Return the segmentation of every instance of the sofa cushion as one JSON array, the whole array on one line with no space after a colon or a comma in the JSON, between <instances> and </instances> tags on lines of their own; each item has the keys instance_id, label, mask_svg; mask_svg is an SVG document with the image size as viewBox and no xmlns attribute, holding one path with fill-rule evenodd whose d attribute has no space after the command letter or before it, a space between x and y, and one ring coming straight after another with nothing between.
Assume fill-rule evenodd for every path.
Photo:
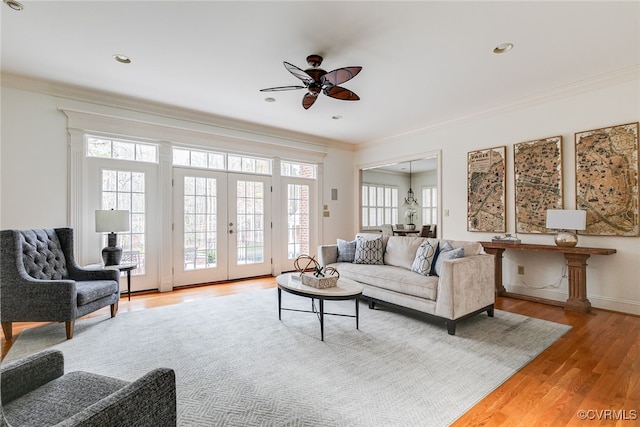
<instances>
[{"instance_id":1,"label":"sofa cushion","mask_svg":"<svg viewBox=\"0 0 640 427\"><path fill-rule=\"evenodd\" d=\"M383 258L384 248L382 238L381 236L371 239L364 236L357 236L356 241L356 248L354 260L354 264L369 264L378 265L383 264Z\"/></svg>"},{"instance_id":2,"label":"sofa cushion","mask_svg":"<svg viewBox=\"0 0 640 427\"><path fill-rule=\"evenodd\" d=\"M449 240L449 242L454 249L462 247L464 248L464 256L469 256L481 254L483 249L482 245L478 242L463 241Z\"/></svg>"},{"instance_id":3,"label":"sofa cushion","mask_svg":"<svg viewBox=\"0 0 640 427\"><path fill-rule=\"evenodd\" d=\"M432 269L432 265L435 257L438 246L438 241L434 239L428 239L419 246L413 262L411 268L412 271L425 276L430 275Z\"/></svg>"},{"instance_id":4,"label":"sofa cushion","mask_svg":"<svg viewBox=\"0 0 640 427\"><path fill-rule=\"evenodd\" d=\"M372 286L378 288L433 301L436 300L438 284L438 277L432 276L424 276L403 268L385 265L364 265L344 263L338 263L330 265L337 269L340 273L340 277L350 279L365 284L365 288L364 295L367 295L367 286Z\"/></svg>"},{"instance_id":5,"label":"sofa cushion","mask_svg":"<svg viewBox=\"0 0 640 427\"><path fill-rule=\"evenodd\" d=\"M338 250L337 259L338 262L353 262L355 257L356 244L356 240L351 241L347 241L342 239L337 239L337 252Z\"/></svg>"},{"instance_id":6,"label":"sofa cushion","mask_svg":"<svg viewBox=\"0 0 640 427\"><path fill-rule=\"evenodd\" d=\"M419 237L392 236L388 239L384 255L384 264L401 267L410 270L419 247L426 239Z\"/></svg>"},{"instance_id":7,"label":"sofa cushion","mask_svg":"<svg viewBox=\"0 0 640 427\"><path fill-rule=\"evenodd\" d=\"M118 282L111 280L94 280L90 281L76 281L77 297L77 302L78 306L82 306L105 297L110 296L118 292Z\"/></svg>"},{"instance_id":8,"label":"sofa cushion","mask_svg":"<svg viewBox=\"0 0 640 427\"><path fill-rule=\"evenodd\" d=\"M465 253L464 252L464 247L460 247L458 248L440 252L436 261L435 266L435 273L439 276L441 271L442 265L444 261L449 260L460 258L464 257Z\"/></svg>"}]
</instances>

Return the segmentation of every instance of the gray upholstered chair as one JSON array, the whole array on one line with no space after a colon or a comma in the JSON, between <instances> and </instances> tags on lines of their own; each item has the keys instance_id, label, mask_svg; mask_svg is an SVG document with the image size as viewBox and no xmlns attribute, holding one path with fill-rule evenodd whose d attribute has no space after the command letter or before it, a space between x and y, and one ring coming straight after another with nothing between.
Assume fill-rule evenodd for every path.
<instances>
[{"instance_id":1,"label":"gray upholstered chair","mask_svg":"<svg viewBox=\"0 0 640 427\"><path fill-rule=\"evenodd\" d=\"M96 427L137 426L177 426L175 371L167 368L156 368L132 382L86 372L78 371L65 374L63 353L58 350L46 350L2 366L1 373L1 392L2 408L0 414L9 426L73 426Z\"/></svg>"},{"instance_id":2,"label":"gray upholstered chair","mask_svg":"<svg viewBox=\"0 0 640 427\"><path fill-rule=\"evenodd\" d=\"M76 263L73 253L73 230L69 228L58 229L4 230L0 231L0 319L6 340L12 340L12 322L65 322L67 339L72 339L75 319L109 305L111 306L111 318L117 315L119 296L119 271L107 270L92 271L83 269Z\"/></svg>"}]
</instances>

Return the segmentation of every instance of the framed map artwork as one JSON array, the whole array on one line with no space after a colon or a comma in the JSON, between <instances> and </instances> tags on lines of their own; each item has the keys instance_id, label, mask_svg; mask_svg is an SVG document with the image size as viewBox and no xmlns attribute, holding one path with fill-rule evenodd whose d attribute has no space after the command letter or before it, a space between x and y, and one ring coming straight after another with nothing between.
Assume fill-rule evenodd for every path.
<instances>
[{"instance_id":1,"label":"framed map artwork","mask_svg":"<svg viewBox=\"0 0 640 427\"><path fill-rule=\"evenodd\" d=\"M516 233L542 233L551 232L546 229L546 209L563 209L562 176L562 136L556 136L543 139L514 144L515 213L516 221Z\"/></svg>"},{"instance_id":2,"label":"framed map artwork","mask_svg":"<svg viewBox=\"0 0 640 427\"><path fill-rule=\"evenodd\" d=\"M468 231L480 231L506 233L505 184L505 162L506 146L468 152L468 176L467 213Z\"/></svg>"},{"instance_id":3,"label":"framed map artwork","mask_svg":"<svg viewBox=\"0 0 640 427\"><path fill-rule=\"evenodd\" d=\"M616 236L639 236L639 227L638 172L639 168L638 149L638 122L575 133L576 163L576 208L587 211L587 221L586 230L579 233L587 235Z\"/></svg>"}]
</instances>

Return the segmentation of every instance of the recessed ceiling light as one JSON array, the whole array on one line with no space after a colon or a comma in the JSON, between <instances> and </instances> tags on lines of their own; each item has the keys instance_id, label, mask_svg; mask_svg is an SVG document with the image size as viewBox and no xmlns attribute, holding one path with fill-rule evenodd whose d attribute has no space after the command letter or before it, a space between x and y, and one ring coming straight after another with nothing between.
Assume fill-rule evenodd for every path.
<instances>
[{"instance_id":1,"label":"recessed ceiling light","mask_svg":"<svg viewBox=\"0 0 640 427\"><path fill-rule=\"evenodd\" d=\"M119 54L114 54L113 57L116 61L122 63L127 64L131 63L131 59L125 55Z\"/></svg>"},{"instance_id":2,"label":"recessed ceiling light","mask_svg":"<svg viewBox=\"0 0 640 427\"><path fill-rule=\"evenodd\" d=\"M503 43L494 48L493 52L497 54L500 54L505 53L512 49L515 46L511 43Z\"/></svg>"},{"instance_id":3,"label":"recessed ceiling light","mask_svg":"<svg viewBox=\"0 0 640 427\"><path fill-rule=\"evenodd\" d=\"M331 118L334 120L339 120L343 118L343 116L339 115L333 115Z\"/></svg>"},{"instance_id":4,"label":"recessed ceiling light","mask_svg":"<svg viewBox=\"0 0 640 427\"><path fill-rule=\"evenodd\" d=\"M4 0L4 3L12 9L18 11L20 11L24 9L24 6L19 2L15 0Z\"/></svg>"},{"instance_id":5,"label":"recessed ceiling light","mask_svg":"<svg viewBox=\"0 0 640 427\"><path fill-rule=\"evenodd\" d=\"M272 103L276 101L276 99L272 97L268 97L264 99L265 102Z\"/></svg>"}]
</instances>

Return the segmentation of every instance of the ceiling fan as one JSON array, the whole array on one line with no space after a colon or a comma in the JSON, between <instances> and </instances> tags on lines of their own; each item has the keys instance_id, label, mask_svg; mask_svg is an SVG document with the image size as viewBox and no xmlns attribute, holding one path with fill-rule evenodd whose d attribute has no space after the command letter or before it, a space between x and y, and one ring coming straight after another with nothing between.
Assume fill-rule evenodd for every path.
<instances>
[{"instance_id":1,"label":"ceiling fan","mask_svg":"<svg viewBox=\"0 0 640 427\"><path fill-rule=\"evenodd\" d=\"M351 91L339 85L351 79L359 73L363 68L359 66L349 67L344 67L327 72L319 67L323 59L321 55L310 55L306 58L310 68L303 70L285 61L283 62L286 69L292 74L303 82L304 86L297 85L293 86L284 86L261 89L262 92L281 91L303 89L307 88L307 93L303 96L302 103L304 109L309 109L314 103L321 92L330 97L342 100L356 101L360 99L358 95Z\"/></svg>"}]
</instances>

